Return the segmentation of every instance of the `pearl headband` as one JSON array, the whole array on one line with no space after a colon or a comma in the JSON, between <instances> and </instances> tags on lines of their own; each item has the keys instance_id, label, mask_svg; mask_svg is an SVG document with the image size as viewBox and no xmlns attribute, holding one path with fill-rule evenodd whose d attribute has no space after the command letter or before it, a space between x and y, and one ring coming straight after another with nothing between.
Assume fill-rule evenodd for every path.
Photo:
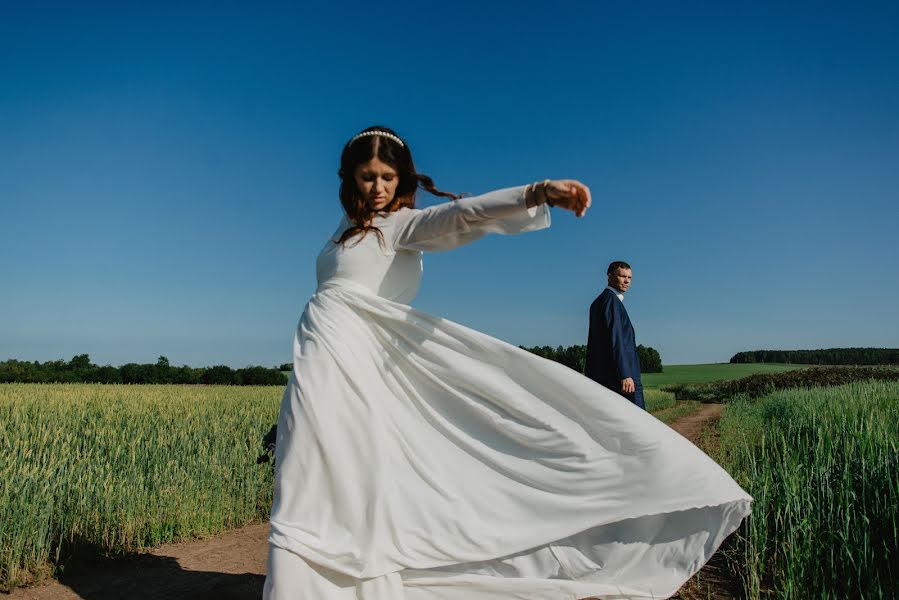
<instances>
[{"instance_id":1,"label":"pearl headband","mask_svg":"<svg viewBox=\"0 0 899 600\"><path fill-rule=\"evenodd\" d=\"M369 130L358 134L350 140L350 144L351 144L358 139L363 137L376 136L384 137L392 140L399 144L401 147L405 147L404 143L400 138L395 135L388 132L377 130Z\"/></svg>"}]
</instances>

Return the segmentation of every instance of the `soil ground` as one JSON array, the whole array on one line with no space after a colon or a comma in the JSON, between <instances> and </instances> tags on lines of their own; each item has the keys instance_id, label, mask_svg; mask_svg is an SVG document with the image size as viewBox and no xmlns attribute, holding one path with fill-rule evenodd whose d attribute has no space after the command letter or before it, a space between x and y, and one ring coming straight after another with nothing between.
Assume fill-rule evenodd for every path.
<instances>
[{"instance_id":1,"label":"soil ground","mask_svg":"<svg viewBox=\"0 0 899 600\"><path fill-rule=\"evenodd\" d=\"M728 566L725 553L729 542L725 541L724 545L694 577L684 585L674 598L680 600L726 600L740 597L739 581L735 581L733 570ZM722 404L703 404L700 410L685 416L671 424L672 428L704 450L708 451L717 445L717 438L715 425L720 417L723 408Z\"/></svg>"},{"instance_id":2,"label":"soil ground","mask_svg":"<svg viewBox=\"0 0 899 600\"><path fill-rule=\"evenodd\" d=\"M156 600L168 598L190 598L208 600L257 600L261 597L266 568L268 524L256 524L203 540L161 546L146 552L113 559L90 559L78 564L69 564L57 580L31 588L18 588L8 595L0 595L0 600L110 600L124 598L132 600ZM676 598L687 600L733 598L733 594L727 591L731 583L723 560L714 559L680 591ZM672 423L671 427L699 446L703 443L705 430L719 418L722 406L717 404L706 404L699 410Z\"/></svg>"}]
</instances>

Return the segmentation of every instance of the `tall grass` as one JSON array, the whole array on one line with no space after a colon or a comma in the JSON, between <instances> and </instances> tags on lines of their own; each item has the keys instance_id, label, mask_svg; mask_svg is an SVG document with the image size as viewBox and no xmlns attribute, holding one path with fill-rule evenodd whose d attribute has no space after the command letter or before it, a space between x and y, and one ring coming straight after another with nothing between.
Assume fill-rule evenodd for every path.
<instances>
[{"instance_id":1,"label":"tall grass","mask_svg":"<svg viewBox=\"0 0 899 600\"><path fill-rule=\"evenodd\" d=\"M117 552L214 533L266 517L271 502L272 471L254 463L260 451L260 438L275 420L282 390L276 387L181 386L170 385L136 386L78 384L0 384L0 590L33 580L73 547L84 545L103 551Z\"/></svg>"},{"instance_id":2,"label":"tall grass","mask_svg":"<svg viewBox=\"0 0 899 600\"><path fill-rule=\"evenodd\" d=\"M832 388L780 391L753 402L743 399L728 405L719 424L720 445L713 455L755 499L751 516L744 524L736 540L733 566L739 572L748 598L895 598L899 593L899 428L899 383L866 381Z\"/></svg>"},{"instance_id":3,"label":"tall grass","mask_svg":"<svg viewBox=\"0 0 899 600\"><path fill-rule=\"evenodd\" d=\"M644 389L644 400L647 411L653 413L673 407L676 403L674 394L669 392L664 392L653 389Z\"/></svg>"}]
</instances>

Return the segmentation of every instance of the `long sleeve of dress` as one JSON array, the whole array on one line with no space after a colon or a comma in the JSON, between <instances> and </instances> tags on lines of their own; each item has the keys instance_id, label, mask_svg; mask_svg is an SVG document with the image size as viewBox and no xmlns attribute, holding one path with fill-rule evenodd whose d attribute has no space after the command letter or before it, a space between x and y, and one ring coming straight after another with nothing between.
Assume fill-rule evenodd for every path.
<instances>
[{"instance_id":1,"label":"long sleeve of dress","mask_svg":"<svg viewBox=\"0 0 899 600\"><path fill-rule=\"evenodd\" d=\"M419 210L403 210L394 217L398 219L393 238L395 248L426 251L439 251L448 250L476 240L490 233L513 234L542 229L550 225L549 207L543 204L530 208L526 207L525 186L496 190L483 195L443 203Z\"/></svg>"}]
</instances>

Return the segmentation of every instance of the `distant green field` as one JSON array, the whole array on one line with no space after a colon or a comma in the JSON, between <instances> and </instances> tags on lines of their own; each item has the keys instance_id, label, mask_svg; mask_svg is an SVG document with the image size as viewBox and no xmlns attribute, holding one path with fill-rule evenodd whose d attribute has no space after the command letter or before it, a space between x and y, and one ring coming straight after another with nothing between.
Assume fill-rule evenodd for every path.
<instances>
[{"instance_id":1,"label":"distant green field","mask_svg":"<svg viewBox=\"0 0 899 600\"><path fill-rule=\"evenodd\" d=\"M774 373L803 368L808 365L800 365L765 363L742 364L718 363L716 364L684 365L665 365L663 373L648 373L641 376L644 387L648 389L657 389L668 384L680 384L699 383L711 381L737 379L757 373Z\"/></svg>"}]
</instances>

